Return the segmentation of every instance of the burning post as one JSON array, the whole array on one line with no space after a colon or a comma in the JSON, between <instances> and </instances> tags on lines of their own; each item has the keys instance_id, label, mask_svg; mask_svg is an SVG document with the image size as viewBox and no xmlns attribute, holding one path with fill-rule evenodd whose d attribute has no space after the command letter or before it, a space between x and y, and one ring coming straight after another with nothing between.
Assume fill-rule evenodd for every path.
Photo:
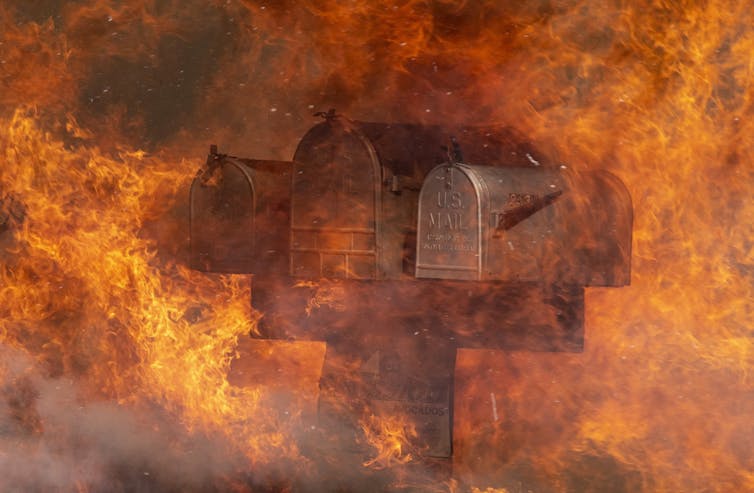
<instances>
[{"instance_id":1,"label":"burning post","mask_svg":"<svg viewBox=\"0 0 754 493\"><path fill-rule=\"evenodd\" d=\"M584 288L588 286L622 286L629 283L632 222L631 198L621 181L607 172L574 173L565 166L547 162L510 129L459 128L413 125L393 125L350 121L331 112L302 138L292 162L259 161L218 154L214 146L191 188L191 264L198 270L253 274L252 304L264 314L261 337L291 340L318 340L327 342L327 354L321 382L320 418L336 426L346 416L368 412L398 416L413 430L416 449L424 456L450 457L452 446L454 354L458 348L487 348L577 352L583 349ZM342 288L337 308L316 300L324 283ZM449 157L443 155L442 144L457 134L469 161L460 163L458 149ZM338 414L332 396L347 394L355 402L348 413ZM346 375L343 368L357 368L354 374Z\"/></svg>"}]
</instances>

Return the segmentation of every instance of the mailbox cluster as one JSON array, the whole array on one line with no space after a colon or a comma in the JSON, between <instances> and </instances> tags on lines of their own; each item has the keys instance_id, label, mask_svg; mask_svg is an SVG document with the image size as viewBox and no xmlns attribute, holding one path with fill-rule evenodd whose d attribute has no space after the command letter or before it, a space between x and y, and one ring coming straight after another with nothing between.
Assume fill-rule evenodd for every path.
<instances>
[{"instance_id":1,"label":"mailbox cluster","mask_svg":"<svg viewBox=\"0 0 754 493\"><path fill-rule=\"evenodd\" d=\"M219 154L214 146L191 188L191 267L206 271L277 275L301 278L332 278L374 280L403 280L421 278L486 281L527 281L594 286L622 286L629 282L632 216L630 196L620 180L604 170L575 174L564 166L538 162L533 150L521 147L509 130L455 129L460 140L474 149L482 142L481 160L469 165L441 150L452 130L429 126L373 124L330 118L311 129L302 139L292 162L245 159Z\"/></svg>"},{"instance_id":2,"label":"mailbox cluster","mask_svg":"<svg viewBox=\"0 0 754 493\"><path fill-rule=\"evenodd\" d=\"M218 153L214 146L190 189L191 266L205 271L253 274L252 304L264 313L264 335L269 338L323 340L329 344L322 380L323 403L341 365L326 363L346 359L364 367L363 384L376 408L431 410L416 419L425 455L445 457L451 455L452 379L457 347L569 351L583 349L583 293L586 286L623 286L630 282L632 211L630 195L620 180L605 171L576 172L548 160L511 129L368 123L348 120L330 113L302 138L291 162L244 159ZM324 282L344 288L337 306L311 302ZM464 156L448 143L453 136L462 144Z\"/></svg>"}]
</instances>

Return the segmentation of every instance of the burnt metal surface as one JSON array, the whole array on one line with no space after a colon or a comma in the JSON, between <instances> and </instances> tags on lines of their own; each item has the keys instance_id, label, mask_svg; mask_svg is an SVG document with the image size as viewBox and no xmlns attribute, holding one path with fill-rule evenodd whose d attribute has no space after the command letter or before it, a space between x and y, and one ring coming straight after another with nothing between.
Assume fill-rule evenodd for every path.
<instances>
[{"instance_id":1,"label":"burnt metal surface","mask_svg":"<svg viewBox=\"0 0 754 493\"><path fill-rule=\"evenodd\" d=\"M456 352L458 348L580 352L584 344L584 289L588 286L622 286L630 282L632 215L631 199L620 179L603 171L576 173L544 156L512 129L497 127L452 127L354 122L330 112L301 139L292 162L259 161L223 155L213 149L191 188L191 262L194 269L253 274L252 305L262 313L259 327L262 338L328 343L320 384L320 419L341 428L344 404L351 416L375 415L401 416L415 425L417 451L427 457L447 457L452 453L453 379ZM353 422L356 436L361 423Z\"/></svg>"},{"instance_id":2,"label":"burnt metal surface","mask_svg":"<svg viewBox=\"0 0 754 493\"><path fill-rule=\"evenodd\" d=\"M208 156L206 165L197 174L190 189L190 264L193 269L214 272L245 273L284 272L288 262L289 236L287 225L289 217L291 162L243 159L218 153L213 145Z\"/></svg>"}]
</instances>

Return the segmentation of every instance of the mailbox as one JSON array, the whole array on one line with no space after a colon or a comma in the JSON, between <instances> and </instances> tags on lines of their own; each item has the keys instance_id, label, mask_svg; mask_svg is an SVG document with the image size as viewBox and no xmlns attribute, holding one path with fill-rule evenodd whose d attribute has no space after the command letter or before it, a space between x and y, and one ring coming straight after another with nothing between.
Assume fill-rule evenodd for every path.
<instances>
[{"instance_id":1,"label":"mailbox","mask_svg":"<svg viewBox=\"0 0 754 493\"><path fill-rule=\"evenodd\" d=\"M340 125L327 125L316 129L303 140L294 157L291 192L291 230L290 275L298 277L376 279L380 270L380 237L382 222L382 174L375 150L367 138L355 127Z\"/></svg>"},{"instance_id":2,"label":"mailbox","mask_svg":"<svg viewBox=\"0 0 754 493\"><path fill-rule=\"evenodd\" d=\"M213 272L246 273L281 272L287 264L288 252L288 230L291 163L287 162L242 159L217 153L217 149L213 146L208 157L206 166L197 173L190 190L190 263L193 269Z\"/></svg>"},{"instance_id":3,"label":"mailbox","mask_svg":"<svg viewBox=\"0 0 754 493\"><path fill-rule=\"evenodd\" d=\"M603 285L622 285L628 283L631 230L631 202L625 187L608 172L594 172L577 175L562 167L549 169L479 166L451 162L436 167L426 176L419 197L417 231L416 278L521 282L544 282L552 284Z\"/></svg>"}]
</instances>

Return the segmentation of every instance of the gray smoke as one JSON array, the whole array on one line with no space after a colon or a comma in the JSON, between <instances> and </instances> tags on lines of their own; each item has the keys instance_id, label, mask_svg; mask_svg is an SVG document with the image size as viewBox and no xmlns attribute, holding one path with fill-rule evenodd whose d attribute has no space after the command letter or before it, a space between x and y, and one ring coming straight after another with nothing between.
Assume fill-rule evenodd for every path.
<instances>
[{"instance_id":1,"label":"gray smoke","mask_svg":"<svg viewBox=\"0 0 754 493\"><path fill-rule=\"evenodd\" d=\"M75 381L65 378L45 378L30 358L19 351L0 346L0 372L3 376L0 392L0 492L70 491L108 492L129 491L216 491L228 489L224 479L240 468L240 458L224 448L219 438L187 433L180 424L173 421L157 406L126 406L110 401L84 401Z\"/></svg>"}]
</instances>

